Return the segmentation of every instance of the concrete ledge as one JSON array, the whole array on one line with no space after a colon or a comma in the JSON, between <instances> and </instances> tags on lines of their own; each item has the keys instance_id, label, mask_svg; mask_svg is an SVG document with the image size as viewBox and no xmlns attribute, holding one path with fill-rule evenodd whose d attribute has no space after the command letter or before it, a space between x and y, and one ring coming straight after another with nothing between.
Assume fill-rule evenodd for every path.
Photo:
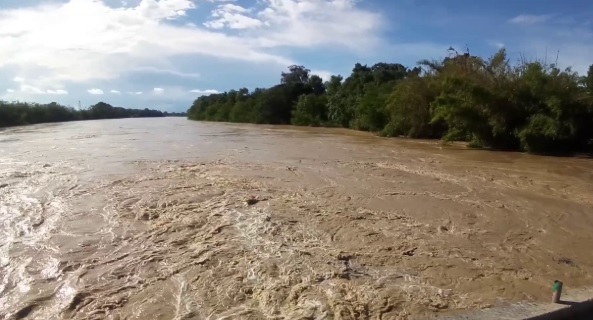
<instances>
[{"instance_id":1,"label":"concrete ledge","mask_svg":"<svg viewBox=\"0 0 593 320\"><path fill-rule=\"evenodd\" d=\"M568 319L573 319L577 320L584 319L593 319L593 299L592 299L581 302L566 302L566 301L559 303L565 305L563 308L537 316L527 318L524 320L545 320Z\"/></svg>"},{"instance_id":2,"label":"concrete ledge","mask_svg":"<svg viewBox=\"0 0 593 320\"><path fill-rule=\"evenodd\" d=\"M556 319L593 320L593 288L583 288L575 289L571 288L562 295L561 303L547 303L523 301L523 302L508 303L502 302L491 308L477 310L455 311L445 314L434 315L427 318L438 320L520 320L554 320Z\"/></svg>"}]
</instances>

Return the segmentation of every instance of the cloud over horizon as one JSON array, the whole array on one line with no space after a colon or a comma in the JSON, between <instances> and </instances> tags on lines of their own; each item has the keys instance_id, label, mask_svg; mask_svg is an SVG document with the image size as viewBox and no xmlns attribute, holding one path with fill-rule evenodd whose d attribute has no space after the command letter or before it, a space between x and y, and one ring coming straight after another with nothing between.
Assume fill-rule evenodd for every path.
<instances>
[{"instance_id":1,"label":"cloud over horizon","mask_svg":"<svg viewBox=\"0 0 593 320\"><path fill-rule=\"evenodd\" d=\"M104 93L104 91L102 89L95 88L87 90L88 93L94 95L103 95Z\"/></svg>"}]
</instances>

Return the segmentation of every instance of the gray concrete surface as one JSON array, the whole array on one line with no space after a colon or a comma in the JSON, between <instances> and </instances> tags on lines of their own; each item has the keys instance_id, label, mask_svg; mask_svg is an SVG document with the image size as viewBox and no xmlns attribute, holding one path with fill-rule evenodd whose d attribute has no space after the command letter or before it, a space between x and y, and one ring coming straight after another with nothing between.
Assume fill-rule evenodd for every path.
<instances>
[{"instance_id":1,"label":"gray concrete surface","mask_svg":"<svg viewBox=\"0 0 593 320\"><path fill-rule=\"evenodd\" d=\"M502 302L498 305L492 308L485 309L432 317L436 320L471 320L475 319L486 320L517 320L521 319L528 320L554 320L558 319L593 320L593 289L572 289L565 287L564 292L561 299L562 303L558 304L550 303L540 303L524 302L511 304Z\"/></svg>"}]
</instances>

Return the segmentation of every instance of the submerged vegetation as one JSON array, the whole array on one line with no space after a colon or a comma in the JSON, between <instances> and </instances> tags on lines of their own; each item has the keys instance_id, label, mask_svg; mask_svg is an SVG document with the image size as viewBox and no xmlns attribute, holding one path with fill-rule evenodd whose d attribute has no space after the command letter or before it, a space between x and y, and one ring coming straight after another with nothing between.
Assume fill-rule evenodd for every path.
<instances>
[{"instance_id":1,"label":"submerged vegetation","mask_svg":"<svg viewBox=\"0 0 593 320\"><path fill-rule=\"evenodd\" d=\"M290 66L288 72L282 73L280 83L268 89L258 88L251 92L245 88L197 98L188 111L188 119L198 120L317 126L335 126L377 132L385 136L404 136L412 138L434 138L469 142L474 147L556 154L593 151L593 65L586 76L580 76L569 68L564 70L544 61L523 61L511 65L503 48L487 59L449 49L450 56L440 61L422 60L412 69L396 63L378 63L370 67L356 63L349 77L333 76L326 82L302 66Z\"/></svg>"},{"instance_id":2,"label":"submerged vegetation","mask_svg":"<svg viewBox=\"0 0 593 320\"><path fill-rule=\"evenodd\" d=\"M32 124L70 121L83 120L110 119L140 117L163 117L169 115L158 110L144 109L129 109L118 107L114 107L104 102L100 102L86 109L79 110L58 104L54 102L47 104L38 104L19 102L10 102L0 101L0 127L14 126Z\"/></svg>"}]
</instances>

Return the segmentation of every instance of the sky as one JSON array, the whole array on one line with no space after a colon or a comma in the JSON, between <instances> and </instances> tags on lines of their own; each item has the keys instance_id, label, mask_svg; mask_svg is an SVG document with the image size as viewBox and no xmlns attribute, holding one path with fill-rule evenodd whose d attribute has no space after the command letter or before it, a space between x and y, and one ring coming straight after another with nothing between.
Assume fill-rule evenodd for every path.
<instances>
[{"instance_id":1,"label":"sky","mask_svg":"<svg viewBox=\"0 0 593 320\"><path fill-rule=\"evenodd\" d=\"M420 59L438 59L446 56L449 47L486 58L504 46L513 62L522 58L547 60L583 73L593 61L593 1L577 0L510 0L488 1L452 0L119 0L0 0L0 100L54 103L84 107L103 101L113 105L134 108L153 108L165 111L185 111L197 96L240 88L268 87L279 83L280 73L292 65L303 65L326 80L333 74L349 75L356 62L371 65L379 62L399 63L412 68Z\"/></svg>"}]
</instances>

